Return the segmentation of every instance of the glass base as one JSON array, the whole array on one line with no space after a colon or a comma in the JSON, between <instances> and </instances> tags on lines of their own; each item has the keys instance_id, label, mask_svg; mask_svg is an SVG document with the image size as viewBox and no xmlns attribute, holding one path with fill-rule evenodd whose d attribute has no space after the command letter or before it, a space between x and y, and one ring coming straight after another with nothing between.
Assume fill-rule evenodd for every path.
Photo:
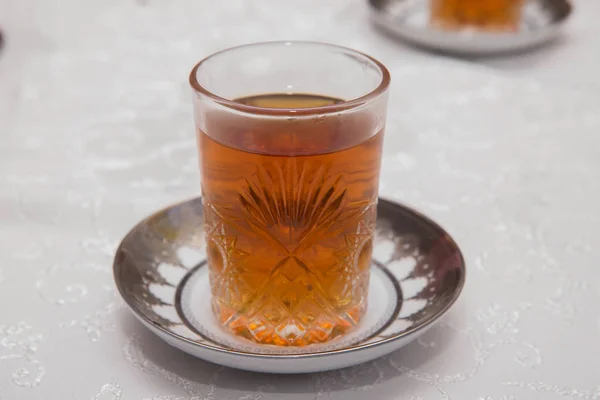
<instances>
[{"instance_id":1,"label":"glass base","mask_svg":"<svg viewBox=\"0 0 600 400\"><path fill-rule=\"evenodd\" d=\"M213 300L212 304L214 314L222 325L234 334L238 335L257 343L281 346L302 346L326 342L341 336L355 328L366 311L367 303L366 299L360 304L350 308L339 314L324 313L315 300L305 300L300 308L291 316L283 305L278 305L274 302L269 302L257 313L251 316L241 315L220 305L218 301ZM281 318L282 314L287 316Z\"/></svg>"}]
</instances>

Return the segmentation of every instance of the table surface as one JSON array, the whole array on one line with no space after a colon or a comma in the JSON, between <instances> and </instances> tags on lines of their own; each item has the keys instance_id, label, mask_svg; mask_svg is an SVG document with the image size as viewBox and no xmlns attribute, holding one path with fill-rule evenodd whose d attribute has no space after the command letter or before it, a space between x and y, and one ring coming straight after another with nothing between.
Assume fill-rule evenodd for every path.
<instances>
[{"instance_id":1,"label":"table surface","mask_svg":"<svg viewBox=\"0 0 600 400\"><path fill-rule=\"evenodd\" d=\"M600 268L599 210L600 196L600 89L595 76L600 69L600 4L596 0L576 1L577 10L561 39L534 52L505 58L451 59L410 48L380 33L367 22L365 5L359 0L249 1L165 0L0 0L0 24L7 37L0 59L0 399L190 400L349 399L431 400L600 399ZM384 358L355 367L312 375L272 376L221 368L171 349L137 323L116 293L111 273L112 256L119 240L136 221L158 208L199 193L187 74L196 59L239 42L282 39L318 39L346 45L371 53L389 65L393 78L382 178L382 194L422 209L448 229L462 246L468 265L468 279L463 295L447 316L421 339Z\"/></svg>"}]
</instances>

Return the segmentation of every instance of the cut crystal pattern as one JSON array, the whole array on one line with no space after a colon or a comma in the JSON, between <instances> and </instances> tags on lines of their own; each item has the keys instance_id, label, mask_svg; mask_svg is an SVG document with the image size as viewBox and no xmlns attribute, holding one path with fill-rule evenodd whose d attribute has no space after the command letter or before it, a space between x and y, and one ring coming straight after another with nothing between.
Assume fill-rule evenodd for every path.
<instances>
[{"instance_id":1,"label":"cut crystal pattern","mask_svg":"<svg viewBox=\"0 0 600 400\"><path fill-rule=\"evenodd\" d=\"M376 205L374 199L359 201L349 199L347 185L342 175L332 175L323 164L315 168L309 163L290 158L283 162L269 164L258 167L256 173L246 180L241 191L237 195L238 204L228 205L204 200L205 219L214 310L221 323L238 334L255 341L280 345L302 345L325 341L337 336L352 328L365 310Z\"/></svg>"}]
</instances>

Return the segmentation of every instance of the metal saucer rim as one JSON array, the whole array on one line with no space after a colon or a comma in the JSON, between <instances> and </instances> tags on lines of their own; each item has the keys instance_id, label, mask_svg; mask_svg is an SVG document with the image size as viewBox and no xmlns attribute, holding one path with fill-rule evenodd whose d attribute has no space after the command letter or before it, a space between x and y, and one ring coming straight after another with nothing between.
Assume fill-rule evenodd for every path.
<instances>
[{"instance_id":1,"label":"metal saucer rim","mask_svg":"<svg viewBox=\"0 0 600 400\"><path fill-rule=\"evenodd\" d=\"M273 354L255 353L232 350L207 345L182 336L152 320L139 309L125 289L119 277L119 273L123 267L117 259L128 239L142 227L155 217L164 213L169 210L187 203L198 201L198 197L188 199L174 203L151 214L133 226L118 246L113 264L113 275L119 293L132 313L147 326L157 330L175 340L212 353L258 360L270 360L275 361L321 359L343 354L369 351L395 342L431 327L435 323L455 304L463 291L466 280L466 264L463 254L458 245L445 229L425 215L414 208L395 201L379 197L379 202L386 206L405 210L426 224L445 235L457 254L460 275L452 295L438 311L426 320L394 336L374 342L345 347L337 349L311 353L287 354Z\"/></svg>"}]
</instances>

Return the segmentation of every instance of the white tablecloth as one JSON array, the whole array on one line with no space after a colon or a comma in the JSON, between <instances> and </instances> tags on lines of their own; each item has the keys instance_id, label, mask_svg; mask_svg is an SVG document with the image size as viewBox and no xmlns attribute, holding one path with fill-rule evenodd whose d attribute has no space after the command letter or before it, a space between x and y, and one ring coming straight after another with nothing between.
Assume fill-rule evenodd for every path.
<instances>
[{"instance_id":1,"label":"white tablecloth","mask_svg":"<svg viewBox=\"0 0 600 400\"><path fill-rule=\"evenodd\" d=\"M254 1L148 0L0 0L0 25L6 34L6 47L0 55L0 399L191 400L346 399L433 400L600 399L600 238L595 227L600 226L600 94L595 76L600 69L600 8L595 0L582 1L563 40L534 53L504 59L452 60L433 56L386 38L368 24L364 4L357 0ZM422 209L448 229L462 246L468 265L467 285L460 299L443 321L418 341L382 359L347 369L311 375L271 376L232 370L200 361L168 347L136 322L116 293L111 272L112 256L118 242L134 223L157 208L198 194L199 186L187 75L194 61L218 49L245 42L277 39L316 39L348 45L377 56L389 66L393 77L381 194Z\"/></svg>"}]
</instances>

